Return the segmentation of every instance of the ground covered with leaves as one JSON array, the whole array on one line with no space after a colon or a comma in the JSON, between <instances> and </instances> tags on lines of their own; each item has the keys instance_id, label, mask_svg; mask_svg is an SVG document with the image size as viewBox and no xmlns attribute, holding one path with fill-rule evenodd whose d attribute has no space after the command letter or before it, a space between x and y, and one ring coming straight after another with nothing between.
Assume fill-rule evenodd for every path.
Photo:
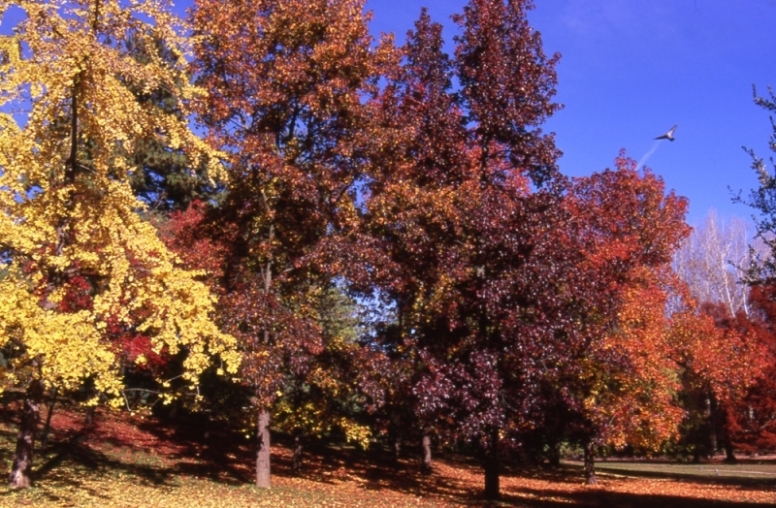
<instances>
[{"instance_id":1,"label":"ground covered with leaves","mask_svg":"<svg viewBox=\"0 0 776 508\"><path fill-rule=\"evenodd\" d=\"M322 507L503 506L534 507L585 506L629 507L668 506L682 507L776 505L776 479L768 473L776 468L774 464L744 464L737 469L709 464L692 468L687 466L601 463L598 487L584 486L580 468L572 463L557 470L505 470L501 486L503 497L501 503L488 503L481 498L482 473L477 462L462 456L446 456L436 462L433 475L420 475L417 464L408 459L396 467L378 452L361 452L343 447L323 446L307 451L304 468L298 476L291 473L291 452L281 442L273 447L273 488L267 492L252 486L253 442L200 425L194 420L184 427L167 425L149 415L99 412L92 427L84 428L82 413L62 410L54 415L46 446L42 446L35 460L36 487L21 491L0 487L0 506L75 507L197 507L318 506ZM16 426L9 407L0 413L0 459L10 468Z\"/></svg>"}]
</instances>

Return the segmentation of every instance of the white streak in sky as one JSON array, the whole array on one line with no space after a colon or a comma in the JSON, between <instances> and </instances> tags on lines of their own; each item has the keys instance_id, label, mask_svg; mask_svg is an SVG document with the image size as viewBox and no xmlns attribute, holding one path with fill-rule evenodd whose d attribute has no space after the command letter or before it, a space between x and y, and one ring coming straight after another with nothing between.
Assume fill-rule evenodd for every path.
<instances>
[{"instance_id":1,"label":"white streak in sky","mask_svg":"<svg viewBox=\"0 0 776 508\"><path fill-rule=\"evenodd\" d=\"M659 140L654 142L654 144L652 148L640 159L636 167L636 171L637 171L645 164L647 160L657 149L660 144Z\"/></svg>"}]
</instances>

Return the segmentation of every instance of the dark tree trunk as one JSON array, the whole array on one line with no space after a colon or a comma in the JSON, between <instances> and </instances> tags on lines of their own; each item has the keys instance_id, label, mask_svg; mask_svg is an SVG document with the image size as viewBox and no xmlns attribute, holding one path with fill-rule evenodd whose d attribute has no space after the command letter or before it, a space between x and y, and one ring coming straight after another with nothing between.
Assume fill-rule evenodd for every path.
<instances>
[{"instance_id":1,"label":"dark tree trunk","mask_svg":"<svg viewBox=\"0 0 776 508\"><path fill-rule=\"evenodd\" d=\"M84 419L84 430L90 430L94 428L96 419L96 406L89 406L86 411Z\"/></svg>"},{"instance_id":2,"label":"dark tree trunk","mask_svg":"<svg viewBox=\"0 0 776 508\"><path fill-rule=\"evenodd\" d=\"M44 392L42 382L36 379L31 382L26 391L17 440L15 456L9 480L9 486L13 488L25 488L31 486L31 474L35 436L40 419L40 410Z\"/></svg>"},{"instance_id":3,"label":"dark tree trunk","mask_svg":"<svg viewBox=\"0 0 776 508\"><path fill-rule=\"evenodd\" d=\"M490 441L484 455L484 463L485 483L484 494L487 500L497 500L500 496L500 475L499 452L499 443L498 430L495 429L491 432Z\"/></svg>"},{"instance_id":4,"label":"dark tree trunk","mask_svg":"<svg viewBox=\"0 0 776 508\"><path fill-rule=\"evenodd\" d=\"M394 464L398 464L401 456L401 437L396 436L393 441L393 452L392 456Z\"/></svg>"},{"instance_id":5,"label":"dark tree trunk","mask_svg":"<svg viewBox=\"0 0 776 508\"><path fill-rule=\"evenodd\" d=\"M738 462L734 452L733 446L729 440L725 440L724 444L725 456L726 454L725 462L729 464L735 464Z\"/></svg>"},{"instance_id":6,"label":"dark tree trunk","mask_svg":"<svg viewBox=\"0 0 776 508\"><path fill-rule=\"evenodd\" d=\"M269 489L271 487L270 474L270 433L269 428L270 416L268 410L260 410L258 416L258 444L256 464L256 487L265 488Z\"/></svg>"},{"instance_id":7,"label":"dark tree trunk","mask_svg":"<svg viewBox=\"0 0 776 508\"><path fill-rule=\"evenodd\" d=\"M727 423L728 417L727 413L724 409L720 411L721 435L721 443L725 453L725 462L731 464L737 464L737 459L734 453L734 449L726 423Z\"/></svg>"},{"instance_id":8,"label":"dark tree trunk","mask_svg":"<svg viewBox=\"0 0 776 508\"><path fill-rule=\"evenodd\" d=\"M560 465L560 445L557 443L552 443L549 447L547 454L548 463L550 467L554 468L558 468Z\"/></svg>"},{"instance_id":9,"label":"dark tree trunk","mask_svg":"<svg viewBox=\"0 0 776 508\"><path fill-rule=\"evenodd\" d=\"M424 433L422 439L422 453L421 472L424 474L430 474L432 471L432 461L431 438L428 433Z\"/></svg>"},{"instance_id":10,"label":"dark tree trunk","mask_svg":"<svg viewBox=\"0 0 776 508\"><path fill-rule=\"evenodd\" d=\"M715 401L712 400L711 396L707 396L706 399L707 412L709 424L709 440L711 449L710 453L712 457L716 454L719 449L718 435L717 430L717 418L718 418Z\"/></svg>"},{"instance_id":11,"label":"dark tree trunk","mask_svg":"<svg viewBox=\"0 0 776 508\"><path fill-rule=\"evenodd\" d=\"M597 485L597 480L595 472L595 447L593 441L591 440L585 443L584 448L584 469L586 484L589 485Z\"/></svg>"},{"instance_id":12,"label":"dark tree trunk","mask_svg":"<svg viewBox=\"0 0 776 508\"><path fill-rule=\"evenodd\" d=\"M53 410L57 399L58 391L55 387L52 393L51 397L51 401L48 408L46 419L40 440L40 446L46 446L52 418L53 414Z\"/></svg>"},{"instance_id":13,"label":"dark tree trunk","mask_svg":"<svg viewBox=\"0 0 776 508\"><path fill-rule=\"evenodd\" d=\"M716 455L719 448L718 437L713 425L712 424L710 431L709 437L710 445L710 453L712 457Z\"/></svg>"},{"instance_id":14,"label":"dark tree trunk","mask_svg":"<svg viewBox=\"0 0 776 508\"><path fill-rule=\"evenodd\" d=\"M293 457L292 468L294 473L298 473L301 471L303 458L303 446L301 438L297 432L294 438Z\"/></svg>"},{"instance_id":15,"label":"dark tree trunk","mask_svg":"<svg viewBox=\"0 0 776 508\"><path fill-rule=\"evenodd\" d=\"M731 464L737 463L737 459L735 456L733 446L728 429L728 416L727 409L718 403L715 403L715 409L716 409L712 423L717 430L716 434L718 441L718 445L725 453L725 462Z\"/></svg>"}]
</instances>

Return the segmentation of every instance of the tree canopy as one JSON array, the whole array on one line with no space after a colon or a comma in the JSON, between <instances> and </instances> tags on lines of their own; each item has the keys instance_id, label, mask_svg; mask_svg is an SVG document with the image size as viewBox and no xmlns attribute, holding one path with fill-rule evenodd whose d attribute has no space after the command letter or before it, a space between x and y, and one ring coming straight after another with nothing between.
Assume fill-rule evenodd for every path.
<instances>
[{"instance_id":1,"label":"tree canopy","mask_svg":"<svg viewBox=\"0 0 776 508\"><path fill-rule=\"evenodd\" d=\"M213 178L222 175L217 153L190 130L186 120L151 103L140 102L132 89L178 91L182 109L201 92L186 82L185 38L159 2L126 5L122 2L97 0L80 2L15 2L26 14L13 35L1 38L0 99L2 129L0 133L0 239L4 276L0 284L0 338L13 359L15 380L27 384L31 394L40 392L40 386L74 389L89 379L98 396L120 397L122 388L121 362L111 339L112 323L149 336L153 351L185 355L183 377L194 383L216 355L233 374L239 365L234 339L220 330L212 319L215 300L209 289L166 248L144 215L144 205L133 193L129 181L135 169L130 159L140 141L152 135L175 149L187 150L193 161L207 161ZM138 61L123 45L130 38L150 51L148 62ZM150 50L162 41L176 57L173 63ZM15 471L13 481L24 484L30 467L28 462ZM134 362L141 365L146 359L140 354Z\"/></svg>"},{"instance_id":2,"label":"tree canopy","mask_svg":"<svg viewBox=\"0 0 776 508\"><path fill-rule=\"evenodd\" d=\"M422 442L424 472L432 473L431 445L476 453L482 461L487 497L499 497L499 463L516 457L557 462L562 444L584 453L588 483L595 482L594 457L604 449L654 453L699 447L694 434L713 426L725 448L772 445L773 428L764 416L772 405L772 333L773 259L760 260L748 274L754 290L733 292L734 278L710 243L704 254L688 251L687 200L666 189L663 179L619 152L613 168L572 179L562 174L554 135L541 128L562 106L555 101L558 55L545 55L541 37L528 23L529 0L471 0L453 19L459 30L448 55L440 26L423 8L404 45L396 48L392 36L371 37L366 0L196 0L188 23L173 17L165 0L20 0L0 5L0 16L12 5L25 13L10 35L0 37L0 343L3 384L24 392L11 484L29 486L35 435L45 394L68 393L94 404L130 405L127 388L137 380L164 400L216 398L207 409L256 440L256 484L270 488L270 428L294 438L294 467L299 470L305 441L338 437L368 447L409 439ZM754 159L761 183L750 201L763 215L758 231L772 250L774 178Z\"/></svg>"}]
</instances>

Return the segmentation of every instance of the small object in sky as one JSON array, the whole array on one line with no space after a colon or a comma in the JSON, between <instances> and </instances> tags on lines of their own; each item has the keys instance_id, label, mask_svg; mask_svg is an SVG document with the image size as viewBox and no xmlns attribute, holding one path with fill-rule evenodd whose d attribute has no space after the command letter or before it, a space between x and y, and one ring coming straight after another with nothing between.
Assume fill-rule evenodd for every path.
<instances>
[{"instance_id":1,"label":"small object in sky","mask_svg":"<svg viewBox=\"0 0 776 508\"><path fill-rule=\"evenodd\" d=\"M674 125L667 133L656 138L654 138L658 140L663 139L667 139L671 141L674 141L674 133L678 125Z\"/></svg>"}]
</instances>

